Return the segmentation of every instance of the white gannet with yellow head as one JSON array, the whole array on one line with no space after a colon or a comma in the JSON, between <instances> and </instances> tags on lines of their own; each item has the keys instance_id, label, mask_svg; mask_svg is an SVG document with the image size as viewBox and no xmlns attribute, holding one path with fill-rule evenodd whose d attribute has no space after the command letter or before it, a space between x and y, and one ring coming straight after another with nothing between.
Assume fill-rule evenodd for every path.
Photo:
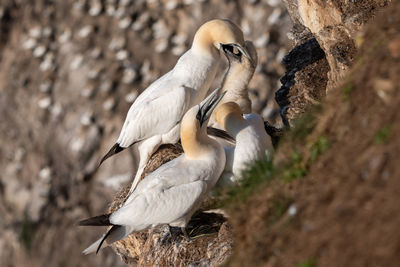
<instances>
[{"instance_id":1,"label":"white gannet with yellow head","mask_svg":"<svg viewBox=\"0 0 400 267\"><path fill-rule=\"evenodd\" d=\"M193 107L187 111L182 120L180 132L184 154L163 165L143 179L121 207L113 213L94 217L80 222L79 225L89 225L98 226L111 225L110 230L101 238L86 249L84 253L98 252L105 240L107 245L122 239L134 231L139 231L164 224L176 227L180 227L184 230L191 217L217 181L224 169L225 163L225 153L221 145L207 136L207 124L211 114L223 95L218 96L218 88L200 104Z\"/></svg>"},{"instance_id":2,"label":"white gannet with yellow head","mask_svg":"<svg viewBox=\"0 0 400 267\"><path fill-rule=\"evenodd\" d=\"M219 104L219 106L228 102L236 102L244 113L247 114L251 113L251 103L248 92L248 85L254 73L258 60L256 49L251 41L246 40L244 49L236 44L223 44L222 47L224 53L228 61L228 68L225 74L221 87L221 91L226 93L223 99ZM220 128L221 126L217 123L214 112L210 120L209 126Z\"/></svg>"},{"instance_id":3,"label":"white gannet with yellow head","mask_svg":"<svg viewBox=\"0 0 400 267\"><path fill-rule=\"evenodd\" d=\"M243 115L240 106L234 102L229 102L218 106L215 111L217 121L231 136L235 138L236 142L235 146L229 146L225 147L226 159L226 164L224 172L218 183L220 185L230 185L240 180L242 175L243 170L247 168L249 164L264 157L264 155L271 156L273 149L270 137L269 137L264 128L264 122L261 116L253 113Z\"/></svg>"},{"instance_id":4,"label":"white gannet with yellow head","mask_svg":"<svg viewBox=\"0 0 400 267\"><path fill-rule=\"evenodd\" d=\"M140 179L143 170L148 160L161 144L176 143L179 139L180 123L183 116L189 108L199 103L204 99L211 84L215 77L220 60L220 47L225 44L233 44L243 49L244 45L243 33L238 26L228 20L216 19L205 23L199 28L194 37L192 47L180 57L173 69L151 84L136 100L129 109L119 137L116 143L102 159L100 164L109 157L138 142L139 160L138 169L130 190L132 192Z\"/></svg>"}]
</instances>

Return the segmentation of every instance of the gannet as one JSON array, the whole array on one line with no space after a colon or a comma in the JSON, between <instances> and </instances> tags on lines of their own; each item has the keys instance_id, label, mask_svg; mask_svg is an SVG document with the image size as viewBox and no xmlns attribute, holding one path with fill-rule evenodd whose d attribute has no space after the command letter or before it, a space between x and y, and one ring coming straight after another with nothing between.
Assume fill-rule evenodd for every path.
<instances>
[{"instance_id":1,"label":"gannet","mask_svg":"<svg viewBox=\"0 0 400 267\"><path fill-rule=\"evenodd\" d=\"M226 155L226 166L218 184L222 186L230 185L240 180L244 169L251 163L258 159L260 159L265 155L270 156L273 150L271 140L264 128L264 122L261 116L254 113L242 115L242 112L238 104L233 102L229 102L218 106L215 111L217 121L231 136L235 138L236 142L236 146L228 146L224 147Z\"/></svg>"},{"instance_id":2,"label":"gannet","mask_svg":"<svg viewBox=\"0 0 400 267\"><path fill-rule=\"evenodd\" d=\"M184 230L191 217L220 177L225 165L225 154L221 145L207 136L207 123L211 114L223 95L217 96L218 88L200 104L191 108L183 117L180 130L182 145L184 152L181 156L163 165L143 179L138 185L136 189L119 209L112 213L94 217L81 221L78 225L108 225L112 226L105 235L82 252L86 254L99 250L105 240L108 245L121 239L135 231L139 231L159 225L166 224L175 227L180 227Z\"/></svg>"},{"instance_id":3,"label":"gannet","mask_svg":"<svg viewBox=\"0 0 400 267\"><path fill-rule=\"evenodd\" d=\"M229 20L214 19L204 24L196 32L191 48L179 58L174 68L154 82L139 96L129 109L119 137L116 143L101 160L100 164L109 157L138 142L139 160L138 168L130 192L132 192L140 179L143 170L149 158L161 144L176 143L179 139L180 121L187 110L204 99L211 84L215 77L220 60L220 54L219 50L223 44L232 44L244 50L244 38L241 29Z\"/></svg>"},{"instance_id":4,"label":"gannet","mask_svg":"<svg viewBox=\"0 0 400 267\"><path fill-rule=\"evenodd\" d=\"M242 111L246 114L251 113L251 102L249 98L247 87L254 73L258 60L256 49L251 41L245 40L245 49L242 48L233 44L228 44L222 45L223 52L228 60L228 67L221 85L222 91L226 93L223 99L219 104L219 106L228 102L234 102L238 104ZM215 111L210 120L209 125L217 128L221 127L217 123L215 117Z\"/></svg>"}]
</instances>

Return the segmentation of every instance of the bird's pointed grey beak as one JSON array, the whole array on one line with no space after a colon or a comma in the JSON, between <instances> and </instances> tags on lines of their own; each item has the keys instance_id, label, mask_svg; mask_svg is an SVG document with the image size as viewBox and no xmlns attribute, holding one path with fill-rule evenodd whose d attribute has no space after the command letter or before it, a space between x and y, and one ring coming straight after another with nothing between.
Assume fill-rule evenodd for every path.
<instances>
[{"instance_id":1,"label":"bird's pointed grey beak","mask_svg":"<svg viewBox=\"0 0 400 267\"><path fill-rule=\"evenodd\" d=\"M213 111L217 105L221 100L225 94L227 92L223 92L221 95L217 95L221 89L222 88L217 88L207 97L199 104L199 110L197 116L196 116L199 120L201 125L209 119Z\"/></svg>"},{"instance_id":2,"label":"bird's pointed grey beak","mask_svg":"<svg viewBox=\"0 0 400 267\"><path fill-rule=\"evenodd\" d=\"M246 57L250 60L252 60L252 59L248 52L245 48L238 44L233 43L227 44L222 44L221 42L221 47L223 51L225 54L228 53L234 54L233 51L234 46L236 48Z\"/></svg>"}]
</instances>

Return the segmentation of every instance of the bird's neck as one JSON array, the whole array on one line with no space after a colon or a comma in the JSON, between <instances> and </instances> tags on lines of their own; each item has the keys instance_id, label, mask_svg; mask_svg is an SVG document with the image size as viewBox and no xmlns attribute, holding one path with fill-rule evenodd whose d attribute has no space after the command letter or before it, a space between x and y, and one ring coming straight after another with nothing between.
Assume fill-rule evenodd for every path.
<instances>
[{"instance_id":1,"label":"bird's neck","mask_svg":"<svg viewBox=\"0 0 400 267\"><path fill-rule=\"evenodd\" d=\"M223 126L226 130L232 137L236 138L237 134L246 126L245 120L242 116L237 114L231 113L226 116L223 123L224 124Z\"/></svg>"},{"instance_id":2,"label":"bird's neck","mask_svg":"<svg viewBox=\"0 0 400 267\"><path fill-rule=\"evenodd\" d=\"M194 53L203 55L204 56L208 56L216 58L219 58L220 54L219 50L216 48L214 39L208 30L200 28L194 37L193 42L191 49L192 49Z\"/></svg>"},{"instance_id":3,"label":"bird's neck","mask_svg":"<svg viewBox=\"0 0 400 267\"><path fill-rule=\"evenodd\" d=\"M192 134L193 131L181 127L181 141L183 149L185 154L188 159L199 159L205 155L209 154L213 148L212 144L212 140L208 137L206 131L206 127L201 128L196 134Z\"/></svg>"},{"instance_id":4,"label":"bird's neck","mask_svg":"<svg viewBox=\"0 0 400 267\"><path fill-rule=\"evenodd\" d=\"M244 97L248 97L248 93L247 86L250 81L252 77L254 72L254 68L245 68L241 66L235 65L230 64L229 68L224 78L222 85L222 92L226 91L225 100L232 96L235 97L241 96Z\"/></svg>"}]
</instances>

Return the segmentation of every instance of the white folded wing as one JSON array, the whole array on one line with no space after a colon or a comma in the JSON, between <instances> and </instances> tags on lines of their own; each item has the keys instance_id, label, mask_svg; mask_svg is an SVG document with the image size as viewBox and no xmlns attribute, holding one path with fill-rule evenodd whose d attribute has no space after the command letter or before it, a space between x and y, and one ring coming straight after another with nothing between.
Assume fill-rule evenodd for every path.
<instances>
[{"instance_id":1,"label":"white folded wing","mask_svg":"<svg viewBox=\"0 0 400 267\"><path fill-rule=\"evenodd\" d=\"M148 176L140 183L134 193L130 196L122 207L110 216L110 222L119 225L127 225L131 226L136 230L144 229L153 226L162 224L173 223L185 218L188 213L195 207L202 198L201 197L207 190L207 184L203 179L208 173L192 167L197 164L190 165L184 164L184 154L176 159L164 165Z\"/></svg>"},{"instance_id":2,"label":"white folded wing","mask_svg":"<svg viewBox=\"0 0 400 267\"><path fill-rule=\"evenodd\" d=\"M172 81L166 84L168 85L163 84L164 88L158 88L157 85L163 85L159 83L155 84L143 92L138 99L134 102L130 108L117 142L120 146L125 148L130 146L135 142L145 139L155 135L159 135L167 133L177 124L178 124L186 111L188 109L190 94L185 92L188 89L181 85L177 85Z\"/></svg>"}]
</instances>

